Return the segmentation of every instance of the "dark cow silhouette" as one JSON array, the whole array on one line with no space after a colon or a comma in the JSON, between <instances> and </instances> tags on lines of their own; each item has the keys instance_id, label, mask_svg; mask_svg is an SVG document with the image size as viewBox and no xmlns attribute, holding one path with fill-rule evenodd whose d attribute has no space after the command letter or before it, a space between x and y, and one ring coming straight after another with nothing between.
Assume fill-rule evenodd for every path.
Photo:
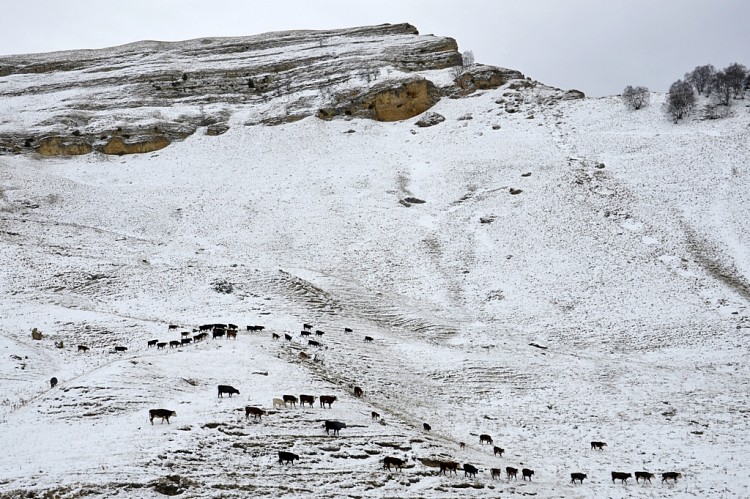
<instances>
[{"instance_id":1,"label":"dark cow silhouette","mask_svg":"<svg viewBox=\"0 0 750 499\"><path fill-rule=\"evenodd\" d=\"M320 347L320 343L317 341L313 340L309 340L308 343L309 346L316 347Z\"/></svg>"},{"instance_id":2,"label":"dark cow silhouette","mask_svg":"<svg viewBox=\"0 0 750 499\"><path fill-rule=\"evenodd\" d=\"M482 445L486 443L491 445L493 444L493 440L491 436L487 434L481 434L480 437L480 444L482 444Z\"/></svg>"},{"instance_id":3,"label":"dark cow silhouette","mask_svg":"<svg viewBox=\"0 0 750 499\"><path fill-rule=\"evenodd\" d=\"M231 386L227 385L218 385L218 397L222 397L223 399L223 394L225 393L229 394L230 399L232 395L233 394L240 394L240 391Z\"/></svg>"},{"instance_id":4,"label":"dark cow silhouette","mask_svg":"<svg viewBox=\"0 0 750 499\"><path fill-rule=\"evenodd\" d=\"M232 330L238 330L238 326L234 324L227 324L227 329Z\"/></svg>"},{"instance_id":5,"label":"dark cow silhouette","mask_svg":"<svg viewBox=\"0 0 750 499\"><path fill-rule=\"evenodd\" d=\"M374 411L372 411L371 414L372 419L376 420L380 419L380 414Z\"/></svg>"},{"instance_id":6,"label":"dark cow silhouette","mask_svg":"<svg viewBox=\"0 0 750 499\"><path fill-rule=\"evenodd\" d=\"M299 460L299 456L290 452L280 451L278 452L279 458L279 464L291 463L292 465L294 464L294 460Z\"/></svg>"},{"instance_id":7,"label":"dark cow silhouette","mask_svg":"<svg viewBox=\"0 0 750 499\"><path fill-rule=\"evenodd\" d=\"M148 340L147 347L149 348L157 345L158 341L158 339Z\"/></svg>"},{"instance_id":8,"label":"dark cow silhouette","mask_svg":"<svg viewBox=\"0 0 750 499\"><path fill-rule=\"evenodd\" d=\"M535 471L527 468L523 468L522 471L522 477L525 482L526 478L530 479L528 480L531 481L531 477L533 476L534 472Z\"/></svg>"},{"instance_id":9,"label":"dark cow silhouette","mask_svg":"<svg viewBox=\"0 0 750 499\"><path fill-rule=\"evenodd\" d=\"M221 337L225 335L226 334L226 330L224 329L214 329L212 332L212 339L216 339L217 337Z\"/></svg>"},{"instance_id":10,"label":"dark cow silhouette","mask_svg":"<svg viewBox=\"0 0 750 499\"><path fill-rule=\"evenodd\" d=\"M501 458L503 453L504 453L504 449L497 446L494 446L493 453L493 455L497 455L499 454Z\"/></svg>"},{"instance_id":11,"label":"dark cow silhouette","mask_svg":"<svg viewBox=\"0 0 750 499\"><path fill-rule=\"evenodd\" d=\"M164 349L166 347L167 343L168 342L160 342L158 343L157 344L157 349Z\"/></svg>"},{"instance_id":12,"label":"dark cow silhouette","mask_svg":"<svg viewBox=\"0 0 750 499\"><path fill-rule=\"evenodd\" d=\"M635 478L637 483L639 483L639 480L643 478L644 482L647 481L651 484L651 479L654 478L654 474L649 472L642 471L638 471L634 473Z\"/></svg>"},{"instance_id":13,"label":"dark cow silhouette","mask_svg":"<svg viewBox=\"0 0 750 499\"><path fill-rule=\"evenodd\" d=\"M186 338L182 338L181 340L181 344L183 345L186 345L192 343L192 338L188 338L190 337Z\"/></svg>"},{"instance_id":14,"label":"dark cow silhouette","mask_svg":"<svg viewBox=\"0 0 750 499\"><path fill-rule=\"evenodd\" d=\"M177 325L171 324L169 325L168 326L168 330L172 330L177 329L180 327Z\"/></svg>"},{"instance_id":15,"label":"dark cow silhouette","mask_svg":"<svg viewBox=\"0 0 750 499\"><path fill-rule=\"evenodd\" d=\"M383 461L383 469L391 470L391 466L394 466L400 471L405 464L404 460L396 457L386 456Z\"/></svg>"},{"instance_id":16,"label":"dark cow silhouette","mask_svg":"<svg viewBox=\"0 0 750 499\"><path fill-rule=\"evenodd\" d=\"M228 330L226 334L227 339L231 338L236 339L237 335L237 331L235 330Z\"/></svg>"},{"instance_id":17,"label":"dark cow silhouette","mask_svg":"<svg viewBox=\"0 0 750 499\"><path fill-rule=\"evenodd\" d=\"M189 331L185 331L181 332L181 338L186 338L190 336L191 334L191 332Z\"/></svg>"},{"instance_id":18,"label":"dark cow silhouette","mask_svg":"<svg viewBox=\"0 0 750 499\"><path fill-rule=\"evenodd\" d=\"M312 325L305 323L303 325L303 329L307 330L311 330L312 329Z\"/></svg>"},{"instance_id":19,"label":"dark cow silhouette","mask_svg":"<svg viewBox=\"0 0 750 499\"><path fill-rule=\"evenodd\" d=\"M423 423L423 429L426 431L431 431L431 426L427 423Z\"/></svg>"},{"instance_id":20,"label":"dark cow silhouette","mask_svg":"<svg viewBox=\"0 0 750 499\"><path fill-rule=\"evenodd\" d=\"M596 441L592 441L591 444L591 449L603 450L604 447L608 445L607 444L603 442Z\"/></svg>"},{"instance_id":21,"label":"dark cow silhouette","mask_svg":"<svg viewBox=\"0 0 750 499\"><path fill-rule=\"evenodd\" d=\"M213 324L213 329L227 329L227 324Z\"/></svg>"},{"instance_id":22,"label":"dark cow silhouette","mask_svg":"<svg viewBox=\"0 0 750 499\"><path fill-rule=\"evenodd\" d=\"M312 407L314 402L317 397L310 395L301 394L299 398L301 408L302 407L304 407L306 403L307 404L311 407Z\"/></svg>"},{"instance_id":23,"label":"dark cow silhouette","mask_svg":"<svg viewBox=\"0 0 750 499\"><path fill-rule=\"evenodd\" d=\"M290 334L286 334L285 332L284 338L285 336L285 340L290 341L292 341L292 336Z\"/></svg>"},{"instance_id":24,"label":"dark cow silhouette","mask_svg":"<svg viewBox=\"0 0 750 499\"><path fill-rule=\"evenodd\" d=\"M303 330L303 331L300 332L301 337L302 336L310 336L312 332Z\"/></svg>"},{"instance_id":25,"label":"dark cow silhouette","mask_svg":"<svg viewBox=\"0 0 750 499\"><path fill-rule=\"evenodd\" d=\"M265 411L259 408L251 406L247 406L246 405L245 410L246 419L249 418L249 415L253 415L254 419L258 419L262 421L262 416L267 413L265 413Z\"/></svg>"},{"instance_id":26,"label":"dark cow silhouette","mask_svg":"<svg viewBox=\"0 0 750 499\"><path fill-rule=\"evenodd\" d=\"M339 435L339 429L346 428L346 424L342 422L337 421L333 421L325 420L325 429L327 434L329 434L329 430L332 430L334 435Z\"/></svg>"},{"instance_id":27,"label":"dark cow silhouette","mask_svg":"<svg viewBox=\"0 0 750 499\"><path fill-rule=\"evenodd\" d=\"M344 330L345 333L351 333L354 331L351 328L347 327L345 327Z\"/></svg>"},{"instance_id":28,"label":"dark cow silhouette","mask_svg":"<svg viewBox=\"0 0 750 499\"><path fill-rule=\"evenodd\" d=\"M199 326L199 331L201 332L205 331L209 331L213 329L213 324L206 324Z\"/></svg>"},{"instance_id":29,"label":"dark cow silhouette","mask_svg":"<svg viewBox=\"0 0 750 499\"><path fill-rule=\"evenodd\" d=\"M325 334L324 331L320 330L316 330L315 332L316 336L323 336Z\"/></svg>"},{"instance_id":30,"label":"dark cow silhouette","mask_svg":"<svg viewBox=\"0 0 750 499\"><path fill-rule=\"evenodd\" d=\"M198 334L193 336L193 342L195 343L200 342L203 338L202 334Z\"/></svg>"},{"instance_id":31,"label":"dark cow silhouette","mask_svg":"<svg viewBox=\"0 0 750 499\"><path fill-rule=\"evenodd\" d=\"M165 409L149 409L149 418L152 425L154 418L159 417L162 419L162 425L165 419L169 425L169 417L176 417L176 412L171 410Z\"/></svg>"},{"instance_id":32,"label":"dark cow silhouette","mask_svg":"<svg viewBox=\"0 0 750 499\"><path fill-rule=\"evenodd\" d=\"M478 469L474 466L470 464L464 464L463 466L465 473L465 477L468 476L472 476L476 478L478 471Z\"/></svg>"},{"instance_id":33,"label":"dark cow silhouette","mask_svg":"<svg viewBox=\"0 0 750 499\"><path fill-rule=\"evenodd\" d=\"M571 482L575 484L576 481L578 481L582 484L584 479L587 478L587 474L583 473L571 473Z\"/></svg>"},{"instance_id":34,"label":"dark cow silhouette","mask_svg":"<svg viewBox=\"0 0 750 499\"><path fill-rule=\"evenodd\" d=\"M272 333L272 340L278 340L280 339L280 335L276 333Z\"/></svg>"},{"instance_id":35,"label":"dark cow silhouette","mask_svg":"<svg viewBox=\"0 0 750 499\"><path fill-rule=\"evenodd\" d=\"M370 336L365 336L364 341L367 342L372 342L373 340L374 339Z\"/></svg>"},{"instance_id":36,"label":"dark cow silhouette","mask_svg":"<svg viewBox=\"0 0 750 499\"><path fill-rule=\"evenodd\" d=\"M78 348L77 348L79 352L84 352L84 353L88 351L89 349L89 347L84 345L78 345Z\"/></svg>"},{"instance_id":37,"label":"dark cow silhouette","mask_svg":"<svg viewBox=\"0 0 750 499\"><path fill-rule=\"evenodd\" d=\"M51 389L52 388L53 388L58 384L58 380L56 377L52 377L50 380Z\"/></svg>"},{"instance_id":38,"label":"dark cow silhouette","mask_svg":"<svg viewBox=\"0 0 750 499\"><path fill-rule=\"evenodd\" d=\"M466 445L465 442L459 442L459 446L461 450L465 449Z\"/></svg>"},{"instance_id":39,"label":"dark cow silhouette","mask_svg":"<svg viewBox=\"0 0 750 499\"><path fill-rule=\"evenodd\" d=\"M310 356L305 352L301 352L303 351L299 352L298 356L301 360L305 360L310 358Z\"/></svg>"},{"instance_id":40,"label":"dark cow silhouette","mask_svg":"<svg viewBox=\"0 0 750 499\"><path fill-rule=\"evenodd\" d=\"M296 396L292 395L283 395L282 398L284 402L285 406L288 403L295 407L297 406L298 400Z\"/></svg>"},{"instance_id":41,"label":"dark cow silhouette","mask_svg":"<svg viewBox=\"0 0 750 499\"><path fill-rule=\"evenodd\" d=\"M179 340L173 340L169 342L170 349L171 348L179 347L181 343L180 342Z\"/></svg>"},{"instance_id":42,"label":"dark cow silhouette","mask_svg":"<svg viewBox=\"0 0 750 499\"><path fill-rule=\"evenodd\" d=\"M122 352L127 351L127 347L121 346L115 346L114 349L115 352Z\"/></svg>"},{"instance_id":43,"label":"dark cow silhouette","mask_svg":"<svg viewBox=\"0 0 750 499\"><path fill-rule=\"evenodd\" d=\"M494 479L498 479L501 477L502 471L501 469L497 468L493 468L489 471L491 471L491 477L494 481Z\"/></svg>"},{"instance_id":44,"label":"dark cow silhouette","mask_svg":"<svg viewBox=\"0 0 750 499\"><path fill-rule=\"evenodd\" d=\"M359 398L363 396L363 391L361 387L357 386L355 386L353 390L354 396Z\"/></svg>"},{"instance_id":45,"label":"dark cow silhouette","mask_svg":"<svg viewBox=\"0 0 750 499\"><path fill-rule=\"evenodd\" d=\"M508 481L511 477L517 480L517 472L518 472L517 468L512 467L508 466L507 468L506 466L506 474Z\"/></svg>"},{"instance_id":46,"label":"dark cow silhouette","mask_svg":"<svg viewBox=\"0 0 750 499\"><path fill-rule=\"evenodd\" d=\"M674 483L676 483L677 479L682 477L681 473L677 472L665 472L663 473L662 474L662 483L669 480L673 480Z\"/></svg>"},{"instance_id":47,"label":"dark cow silhouette","mask_svg":"<svg viewBox=\"0 0 750 499\"><path fill-rule=\"evenodd\" d=\"M611 474L613 483L615 483L616 478L617 479L621 479L621 483L626 483L627 479L632 477L632 473L618 472L613 471Z\"/></svg>"},{"instance_id":48,"label":"dark cow silhouette","mask_svg":"<svg viewBox=\"0 0 750 499\"><path fill-rule=\"evenodd\" d=\"M331 408L331 404L337 400L337 396L328 396L324 395L320 397L319 401L321 409L322 407L323 409L327 403L330 409Z\"/></svg>"},{"instance_id":49,"label":"dark cow silhouette","mask_svg":"<svg viewBox=\"0 0 750 499\"><path fill-rule=\"evenodd\" d=\"M439 474L447 474L448 472L452 472L455 474L457 474L458 463L453 461L442 461L438 464L440 465L440 470Z\"/></svg>"}]
</instances>

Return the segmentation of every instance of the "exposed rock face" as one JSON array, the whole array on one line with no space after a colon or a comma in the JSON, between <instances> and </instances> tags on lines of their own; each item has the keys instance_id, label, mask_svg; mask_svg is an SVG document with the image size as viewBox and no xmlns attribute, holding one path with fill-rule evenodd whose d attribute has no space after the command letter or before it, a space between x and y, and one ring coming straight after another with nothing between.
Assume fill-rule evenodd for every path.
<instances>
[{"instance_id":1,"label":"exposed rock face","mask_svg":"<svg viewBox=\"0 0 750 499\"><path fill-rule=\"evenodd\" d=\"M477 64L468 68L457 78L455 82L458 89L456 93L460 96L469 94L478 90L498 88L512 80L521 80L526 78L521 72L515 70L479 64Z\"/></svg>"},{"instance_id":2,"label":"exposed rock face","mask_svg":"<svg viewBox=\"0 0 750 499\"><path fill-rule=\"evenodd\" d=\"M65 138L57 136L53 136L41 140L36 150L41 156L57 156L80 155L91 153L93 149L91 145L78 139Z\"/></svg>"},{"instance_id":3,"label":"exposed rock face","mask_svg":"<svg viewBox=\"0 0 750 499\"><path fill-rule=\"evenodd\" d=\"M428 127L433 126L445 121L445 117L438 113L434 112L428 112L423 115L415 124L420 127Z\"/></svg>"},{"instance_id":4,"label":"exposed rock face","mask_svg":"<svg viewBox=\"0 0 750 499\"><path fill-rule=\"evenodd\" d=\"M156 136L151 139L131 142L126 142L120 137L114 137L101 148L101 152L105 154L113 154L117 155L152 152L164 148L170 144L170 140L163 136Z\"/></svg>"}]
</instances>

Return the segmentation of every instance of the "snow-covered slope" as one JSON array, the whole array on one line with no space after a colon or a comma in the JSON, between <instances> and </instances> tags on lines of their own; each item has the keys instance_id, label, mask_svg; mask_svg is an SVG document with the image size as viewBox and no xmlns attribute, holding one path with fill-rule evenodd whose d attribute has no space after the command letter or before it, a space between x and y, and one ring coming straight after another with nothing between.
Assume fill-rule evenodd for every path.
<instances>
[{"instance_id":1,"label":"snow-covered slope","mask_svg":"<svg viewBox=\"0 0 750 499\"><path fill-rule=\"evenodd\" d=\"M310 496L429 497L532 495L539 497L748 497L750 466L747 344L748 257L748 112L739 105L726 120L670 123L656 102L640 112L626 111L617 98L562 100L557 89L510 84L460 99L443 99L432 108L447 120L430 128L357 119L324 121L312 116L277 127L249 126L257 110L232 108L224 135L194 134L157 152L138 155L40 159L34 155L0 156L0 246L3 320L0 326L2 401L0 408L0 492L53 491L61 497L161 497L161 492L182 491L182 497ZM179 340L179 332L217 321L241 325L238 339L217 339L173 349L147 348L148 339ZM337 395L333 408L274 408L271 400L284 394ZM450 459L480 467L478 477L440 476L427 459ZM612 483L611 471L656 473L653 484ZM171 424L148 424L149 408L175 409ZM505 466L534 469L533 483L504 478ZM324 332L316 349L299 334L304 322ZM408 459L402 472L382 470L385 455ZM322 424L329 419L347 423L339 436L326 435ZM244 419L245 405L264 407L262 423ZM293 467L277 464L280 449L300 455ZM488 433L505 452L500 458L478 439ZM217 398L218 383L239 388L240 396ZM682 472L676 484L661 482L661 472ZM582 485L570 484L571 471L589 474ZM434 80L451 81L450 69L432 71ZM490 468L503 468L503 480L491 480ZM590 441L606 441L604 451L590 450ZM30 339L34 326L46 335L40 342ZM246 332L245 325L265 325L263 332ZM363 388L363 398L353 397L353 386Z\"/></svg>"}]
</instances>

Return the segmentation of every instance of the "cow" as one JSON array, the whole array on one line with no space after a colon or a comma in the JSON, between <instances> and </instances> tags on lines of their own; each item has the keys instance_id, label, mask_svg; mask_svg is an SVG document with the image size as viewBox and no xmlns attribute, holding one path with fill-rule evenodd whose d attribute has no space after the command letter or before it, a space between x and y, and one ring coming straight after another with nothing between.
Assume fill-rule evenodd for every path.
<instances>
[{"instance_id":1,"label":"cow","mask_svg":"<svg viewBox=\"0 0 750 499\"><path fill-rule=\"evenodd\" d=\"M290 341L291 343L292 339L292 336L290 334L286 333L284 335L286 341Z\"/></svg>"},{"instance_id":2,"label":"cow","mask_svg":"<svg viewBox=\"0 0 750 499\"><path fill-rule=\"evenodd\" d=\"M324 395L319 397L320 408L324 408L327 403L330 410L331 404L337 400L337 396L328 396Z\"/></svg>"},{"instance_id":3,"label":"cow","mask_svg":"<svg viewBox=\"0 0 750 499\"><path fill-rule=\"evenodd\" d=\"M323 336L325 334L324 331L320 330L316 330L315 332L316 336Z\"/></svg>"},{"instance_id":4,"label":"cow","mask_svg":"<svg viewBox=\"0 0 750 499\"><path fill-rule=\"evenodd\" d=\"M191 343L192 342L192 338L187 337L181 339L181 345L186 345Z\"/></svg>"},{"instance_id":5,"label":"cow","mask_svg":"<svg viewBox=\"0 0 750 499\"><path fill-rule=\"evenodd\" d=\"M497 468L493 468L489 471L491 471L491 477L494 481L494 479L498 479L501 477L502 471L501 469Z\"/></svg>"},{"instance_id":6,"label":"cow","mask_svg":"<svg viewBox=\"0 0 750 499\"><path fill-rule=\"evenodd\" d=\"M240 391L229 385L218 385L218 397L219 397L223 398L223 394L225 393L229 394L230 399L233 393L239 395Z\"/></svg>"},{"instance_id":7,"label":"cow","mask_svg":"<svg viewBox=\"0 0 750 499\"><path fill-rule=\"evenodd\" d=\"M390 472L391 466L395 466L400 472L405 463L404 460L396 457L386 456L383 461L383 469L388 469Z\"/></svg>"},{"instance_id":8,"label":"cow","mask_svg":"<svg viewBox=\"0 0 750 499\"><path fill-rule=\"evenodd\" d=\"M311 330L312 329L312 325L305 323L303 323L303 329L307 330Z\"/></svg>"},{"instance_id":9,"label":"cow","mask_svg":"<svg viewBox=\"0 0 750 499\"><path fill-rule=\"evenodd\" d=\"M423 423L423 429L426 431L431 431L431 426L427 423Z\"/></svg>"},{"instance_id":10,"label":"cow","mask_svg":"<svg viewBox=\"0 0 750 499\"><path fill-rule=\"evenodd\" d=\"M632 477L632 473L620 472L616 472L614 470L611 474L613 483L615 483L615 479L620 479L622 484L626 483L627 479Z\"/></svg>"},{"instance_id":11,"label":"cow","mask_svg":"<svg viewBox=\"0 0 750 499\"><path fill-rule=\"evenodd\" d=\"M152 339L154 340L149 340L147 343L147 347L149 348L157 345L158 341L158 339Z\"/></svg>"},{"instance_id":12,"label":"cow","mask_svg":"<svg viewBox=\"0 0 750 499\"><path fill-rule=\"evenodd\" d=\"M517 472L518 472L517 468L512 467L508 466L507 468L506 466L506 474L508 481L511 477L517 480Z\"/></svg>"},{"instance_id":13,"label":"cow","mask_svg":"<svg viewBox=\"0 0 750 499\"><path fill-rule=\"evenodd\" d=\"M380 415L380 414L374 411L372 411L371 414L372 419L375 420L379 420L381 416Z\"/></svg>"},{"instance_id":14,"label":"cow","mask_svg":"<svg viewBox=\"0 0 750 499\"><path fill-rule=\"evenodd\" d=\"M571 481L574 485L575 484L577 479L582 485L584 479L587 478L587 474L583 473L579 473L573 472L575 473L571 473Z\"/></svg>"},{"instance_id":15,"label":"cow","mask_svg":"<svg viewBox=\"0 0 750 499\"><path fill-rule=\"evenodd\" d=\"M493 453L493 455L497 455L499 454L501 458L503 453L504 453L504 449L497 446L494 446Z\"/></svg>"},{"instance_id":16,"label":"cow","mask_svg":"<svg viewBox=\"0 0 750 499\"><path fill-rule=\"evenodd\" d=\"M115 346L114 349L115 352L123 352L127 351L127 347L121 346Z\"/></svg>"},{"instance_id":17,"label":"cow","mask_svg":"<svg viewBox=\"0 0 750 499\"><path fill-rule=\"evenodd\" d=\"M227 324L227 328L228 330L232 330L236 331L238 330L238 326L234 324Z\"/></svg>"},{"instance_id":18,"label":"cow","mask_svg":"<svg viewBox=\"0 0 750 499\"><path fill-rule=\"evenodd\" d=\"M213 324L206 324L199 326L199 332L209 331L213 329Z\"/></svg>"},{"instance_id":19,"label":"cow","mask_svg":"<svg viewBox=\"0 0 750 499\"><path fill-rule=\"evenodd\" d=\"M78 345L78 346L77 350L80 352L84 352L84 353L88 351L89 349L89 347L84 345Z\"/></svg>"},{"instance_id":20,"label":"cow","mask_svg":"<svg viewBox=\"0 0 750 499\"><path fill-rule=\"evenodd\" d=\"M365 342L372 342L373 340L374 339L370 336L365 336L364 339Z\"/></svg>"},{"instance_id":21,"label":"cow","mask_svg":"<svg viewBox=\"0 0 750 499\"><path fill-rule=\"evenodd\" d=\"M346 428L346 424L338 421L334 421L326 420L325 423L325 430L328 435L330 430L332 430L334 435L339 435L339 429Z\"/></svg>"},{"instance_id":22,"label":"cow","mask_svg":"<svg viewBox=\"0 0 750 499\"><path fill-rule=\"evenodd\" d=\"M667 482L672 479L675 484L677 480L677 479L682 477L681 473L677 472L666 472L662 473L662 483Z\"/></svg>"},{"instance_id":23,"label":"cow","mask_svg":"<svg viewBox=\"0 0 750 499\"><path fill-rule=\"evenodd\" d=\"M282 397L285 405L286 407L287 403L288 403L295 407L297 406L298 400L296 396L292 395L283 395Z\"/></svg>"},{"instance_id":24,"label":"cow","mask_svg":"<svg viewBox=\"0 0 750 499\"><path fill-rule=\"evenodd\" d=\"M309 340L308 343L309 346L318 348L320 347L320 343L317 341L313 340Z\"/></svg>"},{"instance_id":25,"label":"cow","mask_svg":"<svg viewBox=\"0 0 750 499\"><path fill-rule=\"evenodd\" d=\"M225 335L226 334L226 330L224 329L214 329L212 332L212 339L216 339L217 337L221 337Z\"/></svg>"},{"instance_id":26,"label":"cow","mask_svg":"<svg viewBox=\"0 0 750 499\"><path fill-rule=\"evenodd\" d=\"M468 476L472 476L476 478L478 471L478 469L474 466L470 464L464 464L463 466L465 473L465 477Z\"/></svg>"},{"instance_id":27,"label":"cow","mask_svg":"<svg viewBox=\"0 0 750 499\"><path fill-rule=\"evenodd\" d=\"M522 471L522 477L525 482L527 476L530 482L535 471L527 468L523 468Z\"/></svg>"},{"instance_id":28,"label":"cow","mask_svg":"<svg viewBox=\"0 0 750 499\"><path fill-rule=\"evenodd\" d=\"M149 409L149 418L152 425L154 418L159 417L162 419L162 425L165 419L169 425L169 417L176 417L176 412L171 410L165 409Z\"/></svg>"},{"instance_id":29,"label":"cow","mask_svg":"<svg viewBox=\"0 0 750 499\"><path fill-rule=\"evenodd\" d=\"M265 328L265 326L259 325L255 325L253 326L248 326L248 331L263 331Z\"/></svg>"},{"instance_id":30,"label":"cow","mask_svg":"<svg viewBox=\"0 0 750 499\"><path fill-rule=\"evenodd\" d=\"M650 484L651 483L651 479L654 478L654 474L649 472L642 471L638 471L634 473L636 481L638 484L640 479L644 479L644 484L647 480Z\"/></svg>"},{"instance_id":31,"label":"cow","mask_svg":"<svg viewBox=\"0 0 750 499\"><path fill-rule=\"evenodd\" d=\"M603 450L604 447L608 445L607 444L603 442L596 441L592 441L591 444L591 449Z\"/></svg>"},{"instance_id":32,"label":"cow","mask_svg":"<svg viewBox=\"0 0 750 499\"><path fill-rule=\"evenodd\" d=\"M231 338L236 339L237 335L237 331L235 330L228 330L226 334L227 339Z\"/></svg>"},{"instance_id":33,"label":"cow","mask_svg":"<svg viewBox=\"0 0 750 499\"><path fill-rule=\"evenodd\" d=\"M169 342L169 344L170 348L174 348L179 347L181 343L180 342L179 340L173 340Z\"/></svg>"},{"instance_id":34,"label":"cow","mask_svg":"<svg viewBox=\"0 0 750 499\"><path fill-rule=\"evenodd\" d=\"M272 340L278 340L280 339L280 335L276 333L272 333Z\"/></svg>"},{"instance_id":35,"label":"cow","mask_svg":"<svg viewBox=\"0 0 750 499\"><path fill-rule=\"evenodd\" d=\"M56 377L52 377L50 380L51 389L52 388L56 388L54 387L58 384L58 380Z\"/></svg>"},{"instance_id":36,"label":"cow","mask_svg":"<svg viewBox=\"0 0 750 499\"><path fill-rule=\"evenodd\" d=\"M481 434L480 437L480 444L482 444L482 445L486 443L490 445L494 444L493 443L493 440L491 436L487 434Z\"/></svg>"},{"instance_id":37,"label":"cow","mask_svg":"<svg viewBox=\"0 0 750 499\"><path fill-rule=\"evenodd\" d=\"M311 335L311 333L312 332L303 330L300 333L301 336L306 337Z\"/></svg>"},{"instance_id":38,"label":"cow","mask_svg":"<svg viewBox=\"0 0 750 499\"><path fill-rule=\"evenodd\" d=\"M310 358L310 356L305 352L301 352L303 351L299 352L298 356L301 360L305 360Z\"/></svg>"},{"instance_id":39,"label":"cow","mask_svg":"<svg viewBox=\"0 0 750 499\"><path fill-rule=\"evenodd\" d=\"M190 336L191 334L191 332L189 331L182 331L181 333L181 337L184 338L186 338Z\"/></svg>"},{"instance_id":40,"label":"cow","mask_svg":"<svg viewBox=\"0 0 750 499\"><path fill-rule=\"evenodd\" d=\"M355 386L353 390L353 392L354 396L359 398L363 396L363 391L361 387L357 386Z\"/></svg>"},{"instance_id":41,"label":"cow","mask_svg":"<svg viewBox=\"0 0 750 499\"><path fill-rule=\"evenodd\" d=\"M171 324L169 325L168 326L168 330L174 330L179 328L179 326L177 325Z\"/></svg>"},{"instance_id":42,"label":"cow","mask_svg":"<svg viewBox=\"0 0 750 499\"><path fill-rule=\"evenodd\" d=\"M273 398L272 403L274 408L281 407L286 407L286 405L283 399L277 398Z\"/></svg>"},{"instance_id":43,"label":"cow","mask_svg":"<svg viewBox=\"0 0 750 499\"><path fill-rule=\"evenodd\" d=\"M202 334L198 334L193 336L193 342L195 343L200 342L203 338Z\"/></svg>"},{"instance_id":44,"label":"cow","mask_svg":"<svg viewBox=\"0 0 750 499\"><path fill-rule=\"evenodd\" d=\"M345 327L344 330L345 333L351 333L354 331L351 328L347 327Z\"/></svg>"},{"instance_id":45,"label":"cow","mask_svg":"<svg viewBox=\"0 0 750 499\"><path fill-rule=\"evenodd\" d=\"M455 474L457 474L458 463L453 461L440 461L439 466L440 464L440 470L439 474L448 474L448 472L452 472Z\"/></svg>"},{"instance_id":46,"label":"cow","mask_svg":"<svg viewBox=\"0 0 750 499\"><path fill-rule=\"evenodd\" d=\"M164 349L166 347L167 343L168 342L160 342L158 343L157 344L157 349Z\"/></svg>"},{"instance_id":47,"label":"cow","mask_svg":"<svg viewBox=\"0 0 750 499\"><path fill-rule=\"evenodd\" d=\"M213 324L213 329L227 329L227 324L220 324L216 323L218 324Z\"/></svg>"},{"instance_id":48,"label":"cow","mask_svg":"<svg viewBox=\"0 0 750 499\"><path fill-rule=\"evenodd\" d=\"M255 407L251 406L247 406L246 405L245 410L246 419L248 419L251 414L254 416L254 419L258 419L262 421L262 415L267 414L262 409Z\"/></svg>"},{"instance_id":49,"label":"cow","mask_svg":"<svg viewBox=\"0 0 750 499\"><path fill-rule=\"evenodd\" d=\"M307 404L311 407L312 407L314 402L317 397L310 395L301 394L299 397L300 405L302 407L304 407L306 403Z\"/></svg>"},{"instance_id":50,"label":"cow","mask_svg":"<svg viewBox=\"0 0 750 499\"><path fill-rule=\"evenodd\" d=\"M280 451L278 452L279 458L279 464L291 463L292 465L294 464L294 460L299 460L299 456L293 453L284 451Z\"/></svg>"},{"instance_id":51,"label":"cow","mask_svg":"<svg viewBox=\"0 0 750 499\"><path fill-rule=\"evenodd\" d=\"M459 442L459 448L462 450L464 450L466 446L465 442Z\"/></svg>"}]
</instances>

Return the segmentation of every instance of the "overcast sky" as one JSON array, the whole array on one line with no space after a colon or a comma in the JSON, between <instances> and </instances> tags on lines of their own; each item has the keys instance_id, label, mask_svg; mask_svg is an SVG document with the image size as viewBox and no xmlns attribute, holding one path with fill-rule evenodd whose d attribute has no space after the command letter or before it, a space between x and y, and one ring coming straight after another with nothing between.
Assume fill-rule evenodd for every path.
<instances>
[{"instance_id":1,"label":"overcast sky","mask_svg":"<svg viewBox=\"0 0 750 499\"><path fill-rule=\"evenodd\" d=\"M461 51L472 50L477 62L516 69L544 83L566 89L577 88L592 96L618 94L627 84L648 86L652 91L666 91L669 85L697 65L711 63L720 69L735 61L750 66L750 0L497 0L493 1L455 0L288 0L281 2L245 0L35 0L3 2L0 55L112 46L145 39L174 41L201 37L247 35L290 29L327 29L376 24L410 22L422 33L455 37Z\"/></svg>"}]
</instances>

